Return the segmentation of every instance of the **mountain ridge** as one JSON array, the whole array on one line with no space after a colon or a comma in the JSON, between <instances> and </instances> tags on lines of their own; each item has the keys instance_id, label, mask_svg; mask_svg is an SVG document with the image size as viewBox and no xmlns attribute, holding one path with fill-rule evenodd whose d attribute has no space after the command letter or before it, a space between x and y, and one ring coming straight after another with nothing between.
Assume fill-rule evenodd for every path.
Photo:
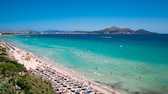
<instances>
[{"instance_id":1,"label":"mountain ridge","mask_svg":"<svg viewBox=\"0 0 168 94\"><path fill-rule=\"evenodd\" d=\"M129 28L122 28L114 26L111 26L113 27L102 29L103 30L91 31L70 31L54 30L49 30L38 32L40 31L28 30L14 31L4 30L0 30L0 33L5 34L5 33L20 34L156 34L158 33L151 32L144 29L133 30Z\"/></svg>"}]
</instances>

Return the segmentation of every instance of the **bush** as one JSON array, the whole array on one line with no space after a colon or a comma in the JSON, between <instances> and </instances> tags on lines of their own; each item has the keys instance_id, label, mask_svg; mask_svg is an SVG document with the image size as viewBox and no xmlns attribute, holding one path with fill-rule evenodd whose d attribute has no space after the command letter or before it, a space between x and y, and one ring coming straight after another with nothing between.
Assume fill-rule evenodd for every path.
<instances>
[{"instance_id":1,"label":"bush","mask_svg":"<svg viewBox=\"0 0 168 94\"><path fill-rule=\"evenodd\" d=\"M6 52L6 48L0 47L0 51L5 52Z\"/></svg>"},{"instance_id":2,"label":"bush","mask_svg":"<svg viewBox=\"0 0 168 94\"><path fill-rule=\"evenodd\" d=\"M14 64L8 63L1 63L0 66L0 70L3 72L8 70L9 72L13 72L18 70L16 66Z\"/></svg>"},{"instance_id":3,"label":"bush","mask_svg":"<svg viewBox=\"0 0 168 94\"><path fill-rule=\"evenodd\" d=\"M25 77L20 78L17 82L17 85L21 87L23 89L24 89L26 85L26 81Z\"/></svg>"},{"instance_id":4,"label":"bush","mask_svg":"<svg viewBox=\"0 0 168 94\"><path fill-rule=\"evenodd\" d=\"M4 62L13 64L17 67L18 71L22 71L27 72L26 68L22 65L15 61L13 61L3 56L0 56L0 62Z\"/></svg>"},{"instance_id":5,"label":"bush","mask_svg":"<svg viewBox=\"0 0 168 94\"><path fill-rule=\"evenodd\" d=\"M0 88L0 94L16 94L18 92L22 94L55 94L55 93L52 89L51 84L47 83L46 83L42 80L39 79L33 75L29 74L24 66L20 64L16 61L11 60L3 55L7 54L4 52L2 52L7 50L1 47L0 48L0 74L1 78L0 76L0 81L3 85L4 86ZM28 75L20 76L19 73L21 71L27 72ZM18 90L19 89L14 88L16 84L20 87L22 88Z\"/></svg>"},{"instance_id":6,"label":"bush","mask_svg":"<svg viewBox=\"0 0 168 94\"><path fill-rule=\"evenodd\" d=\"M17 67L18 71L22 71L27 72L26 68L22 65L16 62L17 61L12 61L10 60L5 62L10 63L11 63L15 65Z\"/></svg>"},{"instance_id":7,"label":"bush","mask_svg":"<svg viewBox=\"0 0 168 94\"><path fill-rule=\"evenodd\" d=\"M5 53L0 53L0 55L8 55Z\"/></svg>"},{"instance_id":8,"label":"bush","mask_svg":"<svg viewBox=\"0 0 168 94\"><path fill-rule=\"evenodd\" d=\"M9 76L13 75L14 72L18 71L17 67L13 64L7 63L1 63L0 66L0 70L3 75L4 73L4 76Z\"/></svg>"},{"instance_id":9,"label":"bush","mask_svg":"<svg viewBox=\"0 0 168 94\"><path fill-rule=\"evenodd\" d=\"M3 56L0 56L0 57L1 62L5 62L10 60L9 59Z\"/></svg>"}]
</instances>

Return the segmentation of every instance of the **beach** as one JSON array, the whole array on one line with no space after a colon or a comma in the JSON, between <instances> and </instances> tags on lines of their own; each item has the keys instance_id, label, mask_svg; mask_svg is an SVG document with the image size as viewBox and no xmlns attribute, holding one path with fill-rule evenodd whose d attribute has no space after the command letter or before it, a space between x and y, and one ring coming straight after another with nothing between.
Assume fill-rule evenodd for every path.
<instances>
[{"instance_id":1,"label":"beach","mask_svg":"<svg viewBox=\"0 0 168 94\"><path fill-rule=\"evenodd\" d=\"M98 83L88 80L81 75L76 73L73 71L65 67L58 64L54 64L50 63L46 60L44 60L27 51L21 49L3 41L1 41L1 45L7 49L9 50L9 54L16 60L21 64L23 64L29 72L30 72L38 77L38 78L46 80L51 82L53 89L57 93L74 94L74 93L81 94L102 94L121 94L111 89L106 86L101 85Z\"/></svg>"},{"instance_id":2,"label":"beach","mask_svg":"<svg viewBox=\"0 0 168 94\"><path fill-rule=\"evenodd\" d=\"M167 59L168 54L167 35L56 35L42 34L40 35L19 35L3 36L2 39L9 44L13 45L14 49L18 48L22 51L15 51L16 54L23 52L24 56L19 55L23 60L26 59L25 61L21 62L26 64L27 60L31 62L37 62L36 65L42 68L41 64L47 64L48 67L52 66L52 70L53 69L60 73L65 74L74 79L88 79L83 83L98 85L102 87L108 88L109 90L114 89L118 92L122 94L137 94L137 92L141 94L145 93L148 94L164 94L165 91L168 92L168 80L167 75L168 63L167 65L168 57ZM33 70L38 71L36 67L33 67L30 63L28 68L28 70L31 66ZM103 38L107 36L111 36L113 38Z\"/></svg>"}]
</instances>

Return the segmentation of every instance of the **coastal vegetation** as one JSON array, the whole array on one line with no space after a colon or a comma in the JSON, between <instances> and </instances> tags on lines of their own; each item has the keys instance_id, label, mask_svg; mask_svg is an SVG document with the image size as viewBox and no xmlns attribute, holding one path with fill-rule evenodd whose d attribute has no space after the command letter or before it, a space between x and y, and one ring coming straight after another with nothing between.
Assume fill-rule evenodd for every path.
<instances>
[{"instance_id":1,"label":"coastal vegetation","mask_svg":"<svg viewBox=\"0 0 168 94\"><path fill-rule=\"evenodd\" d=\"M24 66L18 63L17 62L17 61L11 59L8 55L6 49L0 46L0 94L54 94L54 90L53 92L51 85L48 81L42 80L29 73Z\"/></svg>"}]
</instances>

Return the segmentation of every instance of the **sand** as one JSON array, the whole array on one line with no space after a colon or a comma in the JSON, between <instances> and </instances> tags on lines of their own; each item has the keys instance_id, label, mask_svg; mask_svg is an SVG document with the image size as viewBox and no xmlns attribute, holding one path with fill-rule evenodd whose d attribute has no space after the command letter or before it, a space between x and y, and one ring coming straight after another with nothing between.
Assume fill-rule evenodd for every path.
<instances>
[{"instance_id":1,"label":"sand","mask_svg":"<svg viewBox=\"0 0 168 94\"><path fill-rule=\"evenodd\" d=\"M21 49L10 44L3 41L1 41L1 46L5 47L5 48L9 49L9 53L14 57L14 59L18 61L18 63L23 64L26 68L27 70L31 69L35 70L38 67L42 66L46 66L64 75L70 77L68 78L72 78L77 81L83 83L87 84L88 86L93 88L93 89L97 90L102 93L105 94L121 94L113 90L106 86L102 85L101 85L98 83L91 81L88 80L81 75L76 73L73 71L63 66L59 65L56 63L52 64L54 63L49 63L49 61L42 59L41 59L37 56L36 56L33 54L27 51Z\"/></svg>"}]
</instances>

